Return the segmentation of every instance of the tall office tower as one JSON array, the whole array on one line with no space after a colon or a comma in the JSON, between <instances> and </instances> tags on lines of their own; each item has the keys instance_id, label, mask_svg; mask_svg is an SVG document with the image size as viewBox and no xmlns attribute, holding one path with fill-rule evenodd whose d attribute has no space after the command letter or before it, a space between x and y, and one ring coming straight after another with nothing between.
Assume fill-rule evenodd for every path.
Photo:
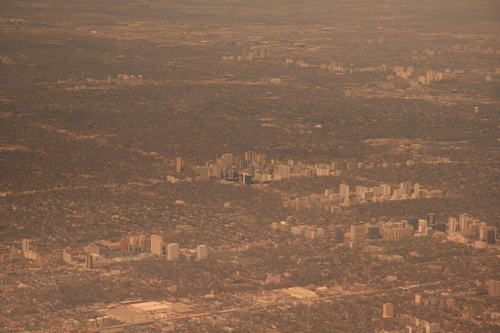
<instances>
[{"instance_id":1,"label":"tall office tower","mask_svg":"<svg viewBox=\"0 0 500 333\"><path fill-rule=\"evenodd\" d=\"M420 194L420 187L419 183L415 183L413 187L413 194L414 198L419 198Z\"/></svg>"},{"instance_id":2,"label":"tall office tower","mask_svg":"<svg viewBox=\"0 0 500 333\"><path fill-rule=\"evenodd\" d=\"M245 160L251 162L255 161L256 157L256 153L252 151L249 151L245 152Z\"/></svg>"},{"instance_id":3,"label":"tall office tower","mask_svg":"<svg viewBox=\"0 0 500 333\"><path fill-rule=\"evenodd\" d=\"M459 218L460 228L460 229L463 233L466 229L467 230L468 225L468 221L470 217L469 216L467 213L463 213L465 214L460 214Z\"/></svg>"},{"instance_id":4,"label":"tall office tower","mask_svg":"<svg viewBox=\"0 0 500 333\"><path fill-rule=\"evenodd\" d=\"M260 164L260 165L264 165L266 162L266 155L262 154L257 154L256 157L256 162Z\"/></svg>"},{"instance_id":5,"label":"tall office tower","mask_svg":"<svg viewBox=\"0 0 500 333\"><path fill-rule=\"evenodd\" d=\"M138 80L138 84L141 85L144 83L143 78L143 76L141 75L139 75Z\"/></svg>"},{"instance_id":6,"label":"tall office tower","mask_svg":"<svg viewBox=\"0 0 500 333\"><path fill-rule=\"evenodd\" d=\"M279 176L280 174L282 179L289 179L290 177L290 166L286 165L279 165L278 167L277 174L278 172Z\"/></svg>"},{"instance_id":7,"label":"tall office tower","mask_svg":"<svg viewBox=\"0 0 500 333\"><path fill-rule=\"evenodd\" d=\"M447 232L446 231L447 228L446 223L442 222L438 222L436 225L437 232L438 231L443 232Z\"/></svg>"},{"instance_id":8,"label":"tall office tower","mask_svg":"<svg viewBox=\"0 0 500 333\"><path fill-rule=\"evenodd\" d=\"M479 235L480 230L479 223L473 223L469 225L464 233L464 235L474 237L478 237Z\"/></svg>"},{"instance_id":9,"label":"tall office tower","mask_svg":"<svg viewBox=\"0 0 500 333\"><path fill-rule=\"evenodd\" d=\"M394 308L392 303L386 303L384 304L383 305L383 318L390 318L394 317Z\"/></svg>"},{"instance_id":10,"label":"tall office tower","mask_svg":"<svg viewBox=\"0 0 500 333\"><path fill-rule=\"evenodd\" d=\"M410 217L408 220L408 224L412 226L414 230L418 230L419 223L419 219L416 217Z\"/></svg>"},{"instance_id":11,"label":"tall office tower","mask_svg":"<svg viewBox=\"0 0 500 333\"><path fill-rule=\"evenodd\" d=\"M411 194L411 188L412 190L411 182L403 182L401 183L400 184L400 189L403 190L403 194Z\"/></svg>"},{"instance_id":12,"label":"tall office tower","mask_svg":"<svg viewBox=\"0 0 500 333\"><path fill-rule=\"evenodd\" d=\"M349 185L341 184L340 187L340 193L342 198L349 198Z\"/></svg>"},{"instance_id":13,"label":"tall office tower","mask_svg":"<svg viewBox=\"0 0 500 333\"><path fill-rule=\"evenodd\" d=\"M136 237L136 241L137 245L142 253L146 253L150 251L151 249L151 238L145 235L140 235Z\"/></svg>"},{"instance_id":14,"label":"tall office tower","mask_svg":"<svg viewBox=\"0 0 500 333\"><path fill-rule=\"evenodd\" d=\"M480 228L480 240L484 241L488 244L495 244L496 242L496 238L497 228L495 227L482 227L484 228Z\"/></svg>"},{"instance_id":15,"label":"tall office tower","mask_svg":"<svg viewBox=\"0 0 500 333\"><path fill-rule=\"evenodd\" d=\"M363 240L366 238L367 234L367 227L365 223L363 222L357 222L352 224L350 230L350 234L351 240L356 241Z\"/></svg>"},{"instance_id":16,"label":"tall office tower","mask_svg":"<svg viewBox=\"0 0 500 333\"><path fill-rule=\"evenodd\" d=\"M157 235L152 235L151 238L151 253L159 256L163 255L163 239L161 236Z\"/></svg>"},{"instance_id":17,"label":"tall office tower","mask_svg":"<svg viewBox=\"0 0 500 333\"><path fill-rule=\"evenodd\" d=\"M380 226L368 226L367 231L368 240L369 239L377 239L381 238L380 230Z\"/></svg>"},{"instance_id":18,"label":"tall office tower","mask_svg":"<svg viewBox=\"0 0 500 333\"><path fill-rule=\"evenodd\" d=\"M391 186L383 184L384 185L380 185L379 188L380 195L385 196L390 196L392 192L391 190Z\"/></svg>"},{"instance_id":19,"label":"tall office tower","mask_svg":"<svg viewBox=\"0 0 500 333\"><path fill-rule=\"evenodd\" d=\"M177 157L175 161L175 166L176 172L181 172L182 168L182 161L180 157Z\"/></svg>"},{"instance_id":20,"label":"tall office tower","mask_svg":"<svg viewBox=\"0 0 500 333\"><path fill-rule=\"evenodd\" d=\"M208 255L208 250L206 245L199 245L197 248L196 253L197 251L197 260L200 260L207 259Z\"/></svg>"},{"instance_id":21,"label":"tall office tower","mask_svg":"<svg viewBox=\"0 0 500 333\"><path fill-rule=\"evenodd\" d=\"M167 247L167 259L170 260L175 260L179 258L179 244L177 243L169 243Z\"/></svg>"},{"instance_id":22,"label":"tall office tower","mask_svg":"<svg viewBox=\"0 0 500 333\"><path fill-rule=\"evenodd\" d=\"M456 231L457 229L457 219L453 217L449 217L448 226L448 231L452 233Z\"/></svg>"},{"instance_id":23,"label":"tall office tower","mask_svg":"<svg viewBox=\"0 0 500 333\"><path fill-rule=\"evenodd\" d=\"M489 296L499 297L500 295L500 281L496 280L490 280L488 283L488 292Z\"/></svg>"},{"instance_id":24,"label":"tall office tower","mask_svg":"<svg viewBox=\"0 0 500 333\"><path fill-rule=\"evenodd\" d=\"M428 225L428 226L432 226L436 224L436 215L433 213L429 213L427 217Z\"/></svg>"},{"instance_id":25,"label":"tall office tower","mask_svg":"<svg viewBox=\"0 0 500 333\"><path fill-rule=\"evenodd\" d=\"M249 185L253 184L252 178L251 174L247 173L240 173L239 176L239 181L242 183Z\"/></svg>"},{"instance_id":26,"label":"tall office tower","mask_svg":"<svg viewBox=\"0 0 500 333\"><path fill-rule=\"evenodd\" d=\"M87 255L85 258L84 268L88 269L92 269L93 267L93 257L91 255Z\"/></svg>"},{"instance_id":27,"label":"tall office tower","mask_svg":"<svg viewBox=\"0 0 500 333\"><path fill-rule=\"evenodd\" d=\"M22 252L28 252L30 249L30 239L22 239Z\"/></svg>"},{"instance_id":28,"label":"tall office tower","mask_svg":"<svg viewBox=\"0 0 500 333\"><path fill-rule=\"evenodd\" d=\"M356 186L356 196L358 197L362 197L364 193L368 191L368 188L364 186L358 186L360 185Z\"/></svg>"},{"instance_id":29,"label":"tall office tower","mask_svg":"<svg viewBox=\"0 0 500 333\"><path fill-rule=\"evenodd\" d=\"M416 294L415 297L415 305L419 305L421 303L422 299L422 298L421 294Z\"/></svg>"},{"instance_id":30,"label":"tall office tower","mask_svg":"<svg viewBox=\"0 0 500 333\"><path fill-rule=\"evenodd\" d=\"M419 219L418 224L418 232L421 233L426 234L427 232L428 225L428 221L423 219Z\"/></svg>"}]
</instances>

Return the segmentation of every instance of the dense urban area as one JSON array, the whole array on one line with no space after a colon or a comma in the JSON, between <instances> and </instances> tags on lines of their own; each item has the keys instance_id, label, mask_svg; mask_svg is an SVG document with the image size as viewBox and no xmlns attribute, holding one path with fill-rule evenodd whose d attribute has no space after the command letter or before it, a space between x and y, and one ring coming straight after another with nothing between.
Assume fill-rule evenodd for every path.
<instances>
[{"instance_id":1,"label":"dense urban area","mask_svg":"<svg viewBox=\"0 0 500 333\"><path fill-rule=\"evenodd\" d=\"M280 332L483 333L500 331L500 153L500 2L492 0L119 0L4 0L0 8L0 332L60 332L85 333L152 332Z\"/></svg>"}]
</instances>

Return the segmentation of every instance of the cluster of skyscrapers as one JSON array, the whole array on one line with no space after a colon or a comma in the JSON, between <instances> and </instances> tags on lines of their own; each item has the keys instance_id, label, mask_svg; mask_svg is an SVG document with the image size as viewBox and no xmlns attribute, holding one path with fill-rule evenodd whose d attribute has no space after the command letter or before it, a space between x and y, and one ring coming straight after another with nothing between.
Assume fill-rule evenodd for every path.
<instances>
[{"instance_id":1,"label":"cluster of skyscrapers","mask_svg":"<svg viewBox=\"0 0 500 333\"><path fill-rule=\"evenodd\" d=\"M475 240L475 247L484 247L489 244L495 244L497 236L497 227L492 226L488 226L486 222L471 218L468 214L461 214L458 219L454 217L448 217L448 223L436 221L436 215L430 212L425 219L420 219L416 217L412 217L404 221L392 221L380 223L376 225L369 224L362 222L357 222L351 225L349 237L352 241L359 241L367 239L376 239L381 238L385 240L398 239L421 235L432 235L435 231L440 232L447 233L450 239L464 243L468 243Z\"/></svg>"},{"instance_id":2,"label":"cluster of skyscrapers","mask_svg":"<svg viewBox=\"0 0 500 333\"><path fill-rule=\"evenodd\" d=\"M423 198L439 198L443 196L442 190L428 190L421 188L418 183L413 184L410 182L402 182L398 188L394 189L389 185L383 184L377 187L369 188L365 186L356 186L355 192L350 192L350 186L345 184L341 184L337 193L334 189L326 189L323 195L319 194L314 194L307 196L293 196L283 202L283 207L290 208L298 211L307 210L324 210L332 212L340 212L342 208L367 202L381 202L391 200L403 200Z\"/></svg>"}]
</instances>

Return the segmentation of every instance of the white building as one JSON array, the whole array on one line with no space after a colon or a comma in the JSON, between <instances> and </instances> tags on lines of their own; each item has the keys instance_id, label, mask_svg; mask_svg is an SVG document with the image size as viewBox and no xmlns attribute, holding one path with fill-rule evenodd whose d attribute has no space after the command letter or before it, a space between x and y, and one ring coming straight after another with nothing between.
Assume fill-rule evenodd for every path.
<instances>
[{"instance_id":1,"label":"white building","mask_svg":"<svg viewBox=\"0 0 500 333\"><path fill-rule=\"evenodd\" d=\"M197 248L196 253L197 251L197 260L207 259L208 255L208 250L206 245L199 245Z\"/></svg>"},{"instance_id":2,"label":"white building","mask_svg":"<svg viewBox=\"0 0 500 333\"><path fill-rule=\"evenodd\" d=\"M163 240L161 236L157 235L152 235L151 238L151 253L159 256L163 255Z\"/></svg>"},{"instance_id":3,"label":"white building","mask_svg":"<svg viewBox=\"0 0 500 333\"><path fill-rule=\"evenodd\" d=\"M175 260L179 258L179 244L177 243L169 243L167 247L167 259L170 260Z\"/></svg>"}]
</instances>

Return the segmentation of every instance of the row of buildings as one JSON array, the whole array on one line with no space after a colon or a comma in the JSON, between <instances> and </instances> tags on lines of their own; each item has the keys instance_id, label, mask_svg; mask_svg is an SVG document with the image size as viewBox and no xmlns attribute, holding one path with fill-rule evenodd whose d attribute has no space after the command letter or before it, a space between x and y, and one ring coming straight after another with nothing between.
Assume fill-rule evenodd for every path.
<instances>
[{"instance_id":1,"label":"row of buildings","mask_svg":"<svg viewBox=\"0 0 500 333\"><path fill-rule=\"evenodd\" d=\"M424 198L439 198L443 197L443 190L428 190L423 188L417 183L413 184L410 182L402 182L399 187L393 189L390 185L382 184L377 187L356 186L355 191L351 191L349 185L341 184L337 193L334 189L327 189L324 194L312 194L308 196L293 196L283 201L283 207L293 209L298 211L309 210L319 210L328 211L333 213L342 211L342 208L369 202L378 202Z\"/></svg>"},{"instance_id":2,"label":"row of buildings","mask_svg":"<svg viewBox=\"0 0 500 333\"><path fill-rule=\"evenodd\" d=\"M329 163L322 163L310 165L295 161L291 159L283 162L272 159L268 159L267 155L261 154L251 151L247 151L241 156L230 153L224 154L219 158L216 158L215 163L207 161L205 165L196 167L196 173L203 179L225 180L249 184L258 183L267 183L273 181L279 181L294 178L316 176L340 176L344 170L350 171L357 169L372 169L378 167L389 167L390 163L385 162L379 163L348 162L342 165L336 161ZM176 173L181 171L181 161L178 157L175 162ZM404 164L409 167L415 165L415 161L409 160ZM394 166L399 167L403 165L400 163L394 163Z\"/></svg>"},{"instance_id":3,"label":"row of buildings","mask_svg":"<svg viewBox=\"0 0 500 333\"><path fill-rule=\"evenodd\" d=\"M462 243L468 243L472 240L477 248L495 244L498 232L497 227L493 226L488 226L486 222L475 219L465 213L460 215L458 219L454 217L449 217L448 223L436 221L436 215L430 212L426 219L420 219L416 217L412 217L407 220L386 222L374 225L362 222L357 222L352 224L348 235L351 241L361 241L367 239L381 239L388 240L408 238L417 235L431 235L436 231L448 234L450 240L455 240L459 239Z\"/></svg>"}]
</instances>

